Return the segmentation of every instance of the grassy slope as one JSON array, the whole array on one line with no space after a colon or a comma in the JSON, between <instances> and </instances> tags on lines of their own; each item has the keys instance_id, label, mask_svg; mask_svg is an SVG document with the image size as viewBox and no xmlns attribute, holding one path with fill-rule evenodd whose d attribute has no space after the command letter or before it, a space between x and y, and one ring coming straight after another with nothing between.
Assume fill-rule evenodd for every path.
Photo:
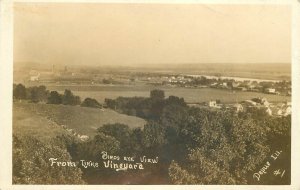
<instances>
[{"instance_id":1,"label":"grassy slope","mask_svg":"<svg viewBox=\"0 0 300 190\"><path fill-rule=\"evenodd\" d=\"M145 123L144 120L136 117L120 114L112 110L107 109L101 110L100 109L88 108L77 106L52 105L46 104L19 103L13 103L13 133L29 134L37 136L43 136L43 138L50 138L57 135L66 132L60 125L65 125L69 128L82 135L87 135L91 136L95 135L96 129L104 124L113 123L122 123L126 124L131 127L143 127Z\"/></svg>"},{"instance_id":2,"label":"grassy slope","mask_svg":"<svg viewBox=\"0 0 300 190\"><path fill-rule=\"evenodd\" d=\"M54 122L39 114L34 113L33 110L29 110L27 105L22 103L14 103L13 106L13 134L20 135L28 135L33 136L40 139L44 141L47 141L56 136L62 134L63 134L67 132L60 126Z\"/></svg>"}]
</instances>

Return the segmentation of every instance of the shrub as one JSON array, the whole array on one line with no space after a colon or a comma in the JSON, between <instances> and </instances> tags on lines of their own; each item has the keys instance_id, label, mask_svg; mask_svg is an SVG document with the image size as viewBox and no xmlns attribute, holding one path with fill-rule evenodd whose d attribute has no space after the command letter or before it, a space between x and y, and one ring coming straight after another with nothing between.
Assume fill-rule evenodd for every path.
<instances>
[{"instance_id":1,"label":"shrub","mask_svg":"<svg viewBox=\"0 0 300 190\"><path fill-rule=\"evenodd\" d=\"M15 86L14 85L13 93L13 97L17 99L26 99L26 89L24 85L20 84L19 84Z\"/></svg>"},{"instance_id":2,"label":"shrub","mask_svg":"<svg viewBox=\"0 0 300 190\"><path fill-rule=\"evenodd\" d=\"M48 102L46 103L51 104L61 104L62 102L62 95L60 94L56 91L52 91L51 90L50 95L48 98Z\"/></svg>"},{"instance_id":3,"label":"shrub","mask_svg":"<svg viewBox=\"0 0 300 190\"><path fill-rule=\"evenodd\" d=\"M49 158L56 158L60 161L68 162L72 160L68 152L64 149L58 146L56 146L50 143L44 143L33 137L29 136L19 136L21 137L13 136L13 183L16 184L85 184L81 177L82 176L82 172L77 166L73 167L62 167L52 166L49 162Z\"/></svg>"},{"instance_id":4,"label":"shrub","mask_svg":"<svg viewBox=\"0 0 300 190\"><path fill-rule=\"evenodd\" d=\"M86 98L81 104L82 107L87 107L98 108L102 108L102 105L95 99L90 98Z\"/></svg>"},{"instance_id":5,"label":"shrub","mask_svg":"<svg viewBox=\"0 0 300 190\"><path fill-rule=\"evenodd\" d=\"M74 96L72 92L70 91L72 90L68 90L66 89L63 96L62 97L62 104L67 105L79 105L81 103L80 98L79 96Z\"/></svg>"}]
</instances>

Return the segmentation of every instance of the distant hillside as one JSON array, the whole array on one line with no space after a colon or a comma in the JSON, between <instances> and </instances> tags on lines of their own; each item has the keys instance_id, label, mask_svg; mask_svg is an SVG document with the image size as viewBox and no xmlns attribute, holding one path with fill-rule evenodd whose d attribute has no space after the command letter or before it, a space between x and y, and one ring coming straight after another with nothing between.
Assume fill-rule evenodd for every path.
<instances>
[{"instance_id":1,"label":"distant hillside","mask_svg":"<svg viewBox=\"0 0 300 190\"><path fill-rule=\"evenodd\" d=\"M122 123L134 128L139 127L143 127L146 122L145 120L136 117L120 114L112 110L108 109L99 109L76 106L55 105L45 104L21 103L13 103L13 133L24 134L30 134L38 137L45 136L44 138L50 138L55 136L67 132L63 129L62 125L66 126L67 128L72 129L76 132L82 135L94 136L97 128L102 126L103 124L116 123Z\"/></svg>"},{"instance_id":2,"label":"distant hillside","mask_svg":"<svg viewBox=\"0 0 300 190\"><path fill-rule=\"evenodd\" d=\"M104 73L108 74L115 73L156 73L179 74L196 74L220 76L242 77L247 78L267 79L280 80L291 80L291 63L197 63L167 64L154 64L144 64L135 66L125 65L100 65L88 66L72 65L54 64L56 69L62 71L66 65L67 66L78 73ZM14 62L14 82L23 74L27 74L31 70L47 71L51 71L52 68L52 64L39 63L27 61L28 62Z\"/></svg>"}]
</instances>

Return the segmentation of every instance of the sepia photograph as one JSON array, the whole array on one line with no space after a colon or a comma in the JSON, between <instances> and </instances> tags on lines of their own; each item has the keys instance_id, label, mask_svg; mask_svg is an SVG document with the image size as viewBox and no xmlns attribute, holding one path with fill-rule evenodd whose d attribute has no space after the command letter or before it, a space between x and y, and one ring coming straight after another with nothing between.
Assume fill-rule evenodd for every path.
<instances>
[{"instance_id":1,"label":"sepia photograph","mask_svg":"<svg viewBox=\"0 0 300 190\"><path fill-rule=\"evenodd\" d=\"M293 106L292 92L292 6L288 4L231 4L185 3L106 3L102 2L86 3L58 2L13 2L13 47L12 104L12 170L11 175L12 185L286 185L291 185L292 173L291 142Z\"/></svg>"}]
</instances>

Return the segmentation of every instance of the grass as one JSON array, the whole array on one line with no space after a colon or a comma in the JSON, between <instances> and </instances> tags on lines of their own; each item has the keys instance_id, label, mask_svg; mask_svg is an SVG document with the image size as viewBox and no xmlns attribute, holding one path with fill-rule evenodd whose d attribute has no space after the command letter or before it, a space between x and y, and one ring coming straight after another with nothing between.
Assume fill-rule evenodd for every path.
<instances>
[{"instance_id":1,"label":"grass","mask_svg":"<svg viewBox=\"0 0 300 190\"><path fill-rule=\"evenodd\" d=\"M146 122L142 119L136 117L120 114L112 110L108 109L99 109L76 106L55 105L45 104L21 103L13 103L13 134L26 134L33 135L39 137L41 136L46 139L56 136L56 135L65 133L65 131L61 125L65 125L69 128L82 135L94 136L97 128L101 127L105 124L121 123L126 124L130 127L134 128L139 127L143 127Z\"/></svg>"},{"instance_id":2,"label":"grass","mask_svg":"<svg viewBox=\"0 0 300 190\"><path fill-rule=\"evenodd\" d=\"M63 128L56 123L45 117L40 114L36 113L35 112L33 107L28 105L24 103L14 103L13 106L13 134L17 135L17 136L21 135L28 136L33 136L44 141L47 141L56 136L63 134L67 133L66 132ZM31 111L27 108L31 107Z\"/></svg>"},{"instance_id":3,"label":"grass","mask_svg":"<svg viewBox=\"0 0 300 190\"><path fill-rule=\"evenodd\" d=\"M157 87L149 85L132 86L126 85L117 85L111 86L107 85L105 86L52 86L46 87L50 90L55 90L63 93L64 89L70 89L75 94L80 96L82 100L87 97L94 98L99 101L103 103L105 98L110 98L114 99L120 96L127 97L139 96L142 97L149 97L151 90L156 88L164 90L167 97L172 95L184 98L186 102L191 103L196 103L207 102L211 100L219 99L223 103L234 103L249 99L256 97L265 97L270 102L282 102L291 101L291 97L260 93L256 92L246 92L238 91L234 92L227 90L216 89L208 88L191 88L173 87L159 86Z\"/></svg>"}]
</instances>

